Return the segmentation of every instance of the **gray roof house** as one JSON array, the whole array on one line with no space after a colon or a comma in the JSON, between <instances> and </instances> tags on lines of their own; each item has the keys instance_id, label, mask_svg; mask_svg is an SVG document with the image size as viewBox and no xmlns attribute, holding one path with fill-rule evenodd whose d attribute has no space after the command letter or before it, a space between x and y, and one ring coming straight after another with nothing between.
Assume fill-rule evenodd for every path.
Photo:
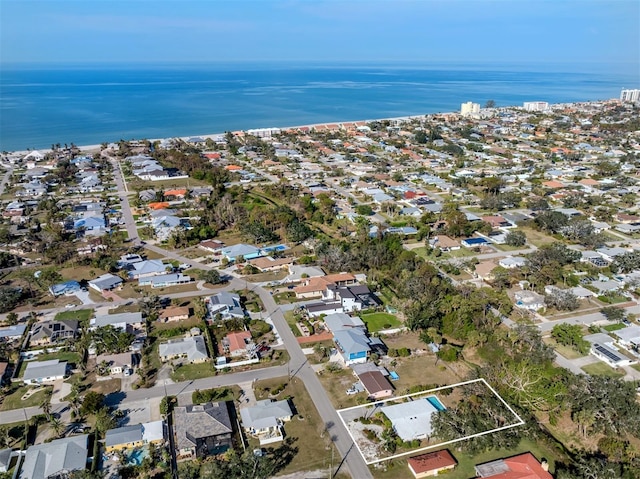
<instances>
[{"instance_id":1,"label":"gray roof house","mask_svg":"<svg viewBox=\"0 0 640 479\"><path fill-rule=\"evenodd\" d=\"M399 437L405 441L409 441L426 438L431 435L431 419L433 414L438 412L438 409L428 400L435 396L425 397L408 402L387 406L381 408L382 413L392 422L392 427Z\"/></svg>"},{"instance_id":2,"label":"gray roof house","mask_svg":"<svg viewBox=\"0 0 640 479\"><path fill-rule=\"evenodd\" d=\"M62 477L67 477L62 474L77 470L84 470L86 467L87 459L88 435L80 435L54 440L48 443L30 446L27 450L19 478L22 479L46 479Z\"/></svg>"},{"instance_id":3,"label":"gray roof house","mask_svg":"<svg viewBox=\"0 0 640 479\"><path fill-rule=\"evenodd\" d=\"M347 365L366 362L369 353L371 349L369 339L363 330L355 328L357 329L341 330L334 332L334 340Z\"/></svg>"},{"instance_id":4,"label":"gray roof house","mask_svg":"<svg viewBox=\"0 0 640 479\"><path fill-rule=\"evenodd\" d=\"M9 470L11 462L11 458L12 450L11 448L8 448L0 450L0 473L5 473Z\"/></svg>"},{"instance_id":5,"label":"gray roof house","mask_svg":"<svg viewBox=\"0 0 640 479\"><path fill-rule=\"evenodd\" d=\"M167 265L160 260L146 260L138 262L129 265L130 269L129 274L130 279L137 279L145 277L150 276L165 274L166 272Z\"/></svg>"},{"instance_id":6,"label":"gray roof house","mask_svg":"<svg viewBox=\"0 0 640 479\"><path fill-rule=\"evenodd\" d=\"M362 330L366 330L366 326L362 320L358 317L352 317L345 313L333 313L325 316L324 320L326 325L331 332L335 333L338 331L347 330L357 328Z\"/></svg>"},{"instance_id":7,"label":"gray roof house","mask_svg":"<svg viewBox=\"0 0 640 479\"><path fill-rule=\"evenodd\" d=\"M103 291L109 291L119 286L123 283L123 280L119 277L109 273L107 273L87 282L89 287L101 293Z\"/></svg>"},{"instance_id":8,"label":"gray roof house","mask_svg":"<svg viewBox=\"0 0 640 479\"><path fill-rule=\"evenodd\" d=\"M223 319L238 318L245 318L245 313L241 305L240 299L239 295L223 291L210 297L207 303L208 310L210 315L213 320L217 314L221 314Z\"/></svg>"},{"instance_id":9,"label":"gray roof house","mask_svg":"<svg viewBox=\"0 0 640 479\"><path fill-rule=\"evenodd\" d=\"M91 328L103 327L109 325L123 330L127 329L127 326L131 326L135 328L141 327L143 324L142 312L132 312L130 313L125 313L101 315L97 316L90 321Z\"/></svg>"},{"instance_id":10,"label":"gray roof house","mask_svg":"<svg viewBox=\"0 0 640 479\"><path fill-rule=\"evenodd\" d=\"M131 425L113 429L107 431L105 435L105 440L104 445L108 453L110 449L131 447L135 447L150 443L158 443L164 441L164 426L162 420L147 423Z\"/></svg>"},{"instance_id":11,"label":"gray roof house","mask_svg":"<svg viewBox=\"0 0 640 479\"><path fill-rule=\"evenodd\" d=\"M32 327L30 341L33 344L42 344L51 343L66 339L73 339L77 334L79 322L75 320L64 320L62 321L50 320L37 323Z\"/></svg>"},{"instance_id":12,"label":"gray roof house","mask_svg":"<svg viewBox=\"0 0 640 479\"><path fill-rule=\"evenodd\" d=\"M159 345L159 355L162 361L165 362L174 358L185 357L190 363L207 361L208 357L205 341L203 336L198 335L166 342Z\"/></svg>"},{"instance_id":13,"label":"gray roof house","mask_svg":"<svg viewBox=\"0 0 640 479\"><path fill-rule=\"evenodd\" d=\"M26 324L17 324L19 325L14 325L6 327L0 329L0 340L12 341L21 338L26 328Z\"/></svg>"},{"instance_id":14,"label":"gray roof house","mask_svg":"<svg viewBox=\"0 0 640 479\"><path fill-rule=\"evenodd\" d=\"M262 445L280 441L284 438L281 431L282 423L290 420L292 416L292 412L288 401L273 401L267 398L266 400L257 401L255 406L240 409L243 426L248 433L257 437Z\"/></svg>"},{"instance_id":15,"label":"gray roof house","mask_svg":"<svg viewBox=\"0 0 640 479\"><path fill-rule=\"evenodd\" d=\"M52 360L42 361L32 361L27 364L23 377L23 382L26 384L39 384L47 382L52 382L59 379L63 379L66 374L67 366L67 361L60 362L57 358Z\"/></svg>"},{"instance_id":16,"label":"gray roof house","mask_svg":"<svg viewBox=\"0 0 640 479\"><path fill-rule=\"evenodd\" d=\"M199 405L192 405L174 408L174 422L176 445L178 460L206 457L212 455L222 454L232 446L232 426L227 404L223 402L212 402Z\"/></svg>"}]
</instances>

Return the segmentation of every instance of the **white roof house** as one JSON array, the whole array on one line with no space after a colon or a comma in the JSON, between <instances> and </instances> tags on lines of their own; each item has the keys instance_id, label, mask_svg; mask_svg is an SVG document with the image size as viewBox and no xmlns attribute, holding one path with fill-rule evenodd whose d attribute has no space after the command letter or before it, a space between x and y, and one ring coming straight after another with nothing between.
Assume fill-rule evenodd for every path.
<instances>
[{"instance_id":1,"label":"white roof house","mask_svg":"<svg viewBox=\"0 0 640 479\"><path fill-rule=\"evenodd\" d=\"M193 336L180 339L168 341L159 345L159 355L162 361L167 361L173 358L184 357L190 362L201 362L205 361L209 358L206 347L204 336Z\"/></svg>"},{"instance_id":2,"label":"white roof house","mask_svg":"<svg viewBox=\"0 0 640 479\"><path fill-rule=\"evenodd\" d=\"M111 290L119 286L123 283L123 280L119 277L109 273L106 273L88 282L89 287L99 292L106 290Z\"/></svg>"},{"instance_id":3,"label":"white roof house","mask_svg":"<svg viewBox=\"0 0 640 479\"><path fill-rule=\"evenodd\" d=\"M137 262L130 265L129 277L132 279L137 279L142 278L147 276L151 276L165 274L166 272L167 265L160 260L145 260L143 261Z\"/></svg>"},{"instance_id":4,"label":"white roof house","mask_svg":"<svg viewBox=\"0 0 640 479\"><path fill-rule=\"evenodd\" d=\"M614 333L619 339L619 343L626 348L640 348L640 326L635 325L631 325L616 331Z\"/></svg>"},{"instance_id":5,"label":"white roof house","mask_svg":"<svg viewBox=\"0 0 640 479\"><path fill-rule=\"evenodd\" d=\"M62 474L77 470L84 470L86 467L87 459L88 435L80 435L54 440L50 442L31 446L27 449L20 475L20 479L48 479L54 477L67 477Z\"/></svg>"},{"instance_id":6,"label":"white roof house","mask_svg":"<svg viewBox=\"0 0 640 479\"><path fill-rule=\"evenodd\" d=\"M498 261L499 266L508 269L513 269L517 268L522 267L526 264L526 259L522 257L514 257L508 256L510 257L503 258Z\"/></svg>"},{"instance_id":7,"label":"white roof house","mask_svg":"<svg viewBox=\"0 0 640 479\"><path fill-rule=\"evenodd\" d=\"M23 377L24 384L38 384L48 382L52 382L59 379L63 379L66 373L67 367L67 362L56 359L43 361L32 361L27 364Z\"/></svg>"},{"instance_id":8,"label":"white roof house","mask_svg":"<svg viewBox=\"0 0 640 479\"><path fill-rule=\"evenodd\" d=\"M142 312L132 312L130 313L125 313L101 315L97 316L90 321L91 328L102 327L109 325L121 329L126 329L128 325L135 327L140 327L143 323Z\"/></svg>"},{"instance_id":9,"label":"white roof house","mask_svg":"<svg viewBox=\"0 0 640 479\"><path fill-rule=\"evenodd\" d=\"M431 418L438 410L427 398L424 398L389 406L384 406L380 409L392 423L393 428L400 438L405 441L409 441L426 438L431 435Z\"/></svg>"},{"instance_id":10,"label":"white roof house","mask_svg":"<svg viewBox=\"0 0 640 479\"><path fill-rule=\"evenodd\" d=\"M207 303L208 310L212 320L219 314L221 315L223 319L236 318L245 318L245 313L241 305L240 299L239 295L223 291L210 297Z\"/></svg>"}]
</instances>

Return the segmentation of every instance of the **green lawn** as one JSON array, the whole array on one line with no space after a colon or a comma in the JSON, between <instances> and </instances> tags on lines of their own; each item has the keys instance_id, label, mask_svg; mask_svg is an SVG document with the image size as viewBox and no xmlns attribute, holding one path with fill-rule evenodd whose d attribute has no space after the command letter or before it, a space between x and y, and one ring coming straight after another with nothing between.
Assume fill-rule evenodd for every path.
<instances>
[{"instance_id":1,"label":"green lawn","mask_svg":"<svg viewBox=\"0 0 640 479\"><path fill-rule=\"evenodd\" d=\"M620 378L624 376L624 373L621 373L615 370L608 365L602 362L598 362L596 363L590 364L582 367L581 369L587 373L587 374L605 376L615 378Z\"/></svg>"},{"instance_id":2,"label":"green lawn","mask_svg":"<svg viewBox=\"0 0 640 479\"><path fill-rule=\"evenodd\" d=\"M638 371L640 371L640 364L633 364L635 365L630 366L634 369Z\"/></svg>"},{"instance_id":3,"label":"green lawn","mask_svg":"<svg viewBox=\"0 0 640 479\"><path fill-rule=\"evenodd\" d=\"M44 390L38 392L32 395L23 402L22 397L31 388L33 387L25 386L20 387L12 393L5 396L4 400L0 406L0 410L6 410L19 409L29 407L39 406L45 398L46 391ZM46 388L50 390L50 387Z\"/></svg>"},{"instance_id":4,"label":"green lawn","mask_svg":"<svg viewBox=\"0 0 640 479\"><path fill-rule=\"evenodd\" d=\"M214 376L216 372L211 363L207 361L207 362L195 364L186 364L175 368L175 372L171 374L171 379L178 382L182 381L199 379Z\"/></svg>"},{"instance_id":5,"label":"green lawn","mask_svg":"<svg viewBox=\"0 0 640 479\"><path fill-rule=\"evenodd\" d=\"M296 301L296 296L294 292L292 291L284 291L286 292L281 292L273 295L273 298L277 305L278 304L288 304Z\"/></svg>"},{"instance_id":6,"label":"green lawn","mask_svg":"<svg viewBox=\"0 0 640 479\"><path fill-rule=\"evenodd\" d=\"M368 329L371 333L380 331L381 330L395 328L401 326L402 323L393 315L387 313L381 312L372 313L364 314L360 318L366 323Z\"/></svg>"},{"instance_id":7,"label":"green lawn","mask_svg":"<svg viewBox=\"0 0 640 479\"><path fill-rule=\"evenodd\" d=\"M606 331L611 332L623 329L627 326L621 323L616 323L614 324L608 325L603 327Z\"/></svg>"},{"instance_id":8,"label":"green lawn","mask_svg":"<svg viewBox=\"0 0 640 479\"><path fill-rule=\"evenodd\" d=\"M296 322L295 315L293 311L284 311L284 316L290 328L295 336L297 337L301 336L301 334L296 324Z\"/></svg>"},{"instance_id":9,"label":"green lawn","mask_svg":"<svg viewBox=\"0 0 640 479\"><path fill-rule=\"evenodd\" d=\"M81 322L86 322L91 318L94 313L94 309L81 309L79 310L67 311L63 311L56 314L55 319L59 321L64 320L77 320Z\"/></svg>"}]
</instances>

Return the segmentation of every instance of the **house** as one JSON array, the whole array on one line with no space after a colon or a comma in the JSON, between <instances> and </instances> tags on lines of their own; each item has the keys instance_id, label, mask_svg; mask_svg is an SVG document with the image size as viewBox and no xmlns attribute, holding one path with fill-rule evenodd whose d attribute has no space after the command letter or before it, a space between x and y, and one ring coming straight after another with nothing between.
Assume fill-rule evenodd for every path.
<instances>
[{"instance_id":1,"label":"house","mask_svg":"<svg viewBox=\"0 0 640 479\"><path fill-rule=\"evenodd\" d=\"M0 329L0 341L13 342L13 341L21 339L26 329L27 325L25 324L19 324L17 325L13 325L5 327Z\"/></svg>"},{"instance_id":2,"label":"house","mask_svg":"<svg viewBox=\"0 0 640 479\"><path fill-rule=\"evenodd\" d=\"M284 258L274 258L270 256L266 256L249 260L248 263L258 269L262 272L267 272L280 270L286 268L294 262L294 258L290 257Z\"/></svg>"},{"instance_id":3,"label":"house","mask_svg":"<svg viewBox=\"0 0 640 479\"><path fill-rule=\"evenodd\" d=\"M468 238L464 239L461 241L461 245L465 247L470 248L487 245L490 242L486 239L481 237L474 237L472 238Z\"/></svg>"},{"instance_id":4,"label":"house","mask_svg":"<svg viewBox=\"0 0 640 479\"><path fill-rule=\"evenodd\" d=\"M162 361L166 362L172 359L179 358L186 358L187 362L192 363L198 363L205 362L209 357L207 351L204 336L198 335L168 341L159 345L159 355Z\"/></svg>"},{"instance_id":5,"label":"house","mask_svg":"<svg viewBox=\"0 0 640 479\"><path fill-rule=\"evenodd\" d=\"M203 249L210 252L215 253L219 253L220 251L225 245L223 242L216 240L208 239L210 240L204 240L200 242L198 246Z\"/></svg>"},{"instance_id":6,"label":"house","mask_svg":"<svg viewBox=\"0 0 640 479\"><path fill-rule=\"evenodd\" d=\"M164 424L162 420L147 423L132 425L111 429L106 432L104 443L105 452L109 454L115 451L120 451L132 448L136 448L148 444L160 444L165 440L164 429Z\"/></svg>"},{"instance_id":7,"label":"house","mask_svg":"<svg viewBox=\"0 0 640 479\"><path fill-rule=\"evenodd\" d=\"M541 463L529 452L504 459L497 460L475 466L475 471L478 478L507 479L553 479L553 477L548 471L548 463Z\"/></svg>"},{"instance_id":8,"label":"house","mask_svg":"<svg viewBox=\"0 0 640 479\"><path fill-rule=\"evenodd\" d=\"M497 266L493 261L489 260L486 261L482 261L475 266L475 270L474 272L475 276L481 279L490 281L493 277L492 272Z\"/></svg>"},{"instance_id":9,"label":"house","mask_svg":"<svg viewBox=\"0 0 640 479\"><path fill-rule=\"evenodd\" d=\"M546 304L543 296L533 291L525 290L521 291L517 291L514 295L515 299L515 306L519 308L532 311L536 311L546 307Z\"/></svg>"},{"instance_id":10,"label":"house","mask_svg":"<svg viewBox=\"0 0 640 479\"><path fill-rule=\"evenodd\" d=\"M139 286L150 286L153 288L158 288L174 286L190 283L191 281L191 277L187 275L180 273L171 273L169 274L164 274L155 276L140 278L138 281Z\"/></svg>"},{"instance_id":11,"label":"house","mask_svg":"<svg viewBox=\"0 0 640 479\"><path fill-rule=\"evenodd\" d=\"M207 307L212 321L219 314L222 319L240 318L241 319L245 317L245 312L241 304L239 295L223 291L210 297L207 302Z\"/></svg>"},{"instance_id":12,"label":"house","mask_svg":"<svg viewBox=\"0 0 640 479\"><path fill-rule=\"evenodd\" d=\"M498 265L506 269L514 269L522 267L526 265L526 258L521 257L517 257L507 256L509 257L502 258L498 261Z\"/></svg>"},{"instance_id":13,"label":"house","mask_svg":"<svg viewBox=\"0 0 640 479\"><path fill-rule=\"evenodd\" d=\"M261 445L269 444L283 440L282 427L284 422L288 422L291 418L293 414L290 406L287 400L278 401L266 400L257 401L255 406L240 409L243 427L247 433L259 439Z\"/></svg>"},{"instance_id":14,"label":"house","mask_svg":"<svg viewBox=\"0 0 640 479\"><path fill-rule=\"evenodd\" d=\"M114 289L122 285L123 281L120 277L114 275L109 273L105 273L107 274L102 275L95 279L88 281L88 286L102 294L103 291L109 291Z\"/></svg>"},{"instance_id":15,"label":"house","mask_svg":"<svg viewBox=\"0 0 640 479\"><path fill-rule=\"evenodd\" d=\"M12 458L12 449L10 448L0 449L0 473L6 473L10 469Z\"/></svg>"},{"instance_id":16,"label":"house","mask_svg":"<svg viewBox=\"0 0 640 479\"><path fill-rule=\"evenodd\" d=\"M79 324L77 320L63 320L61 321L51 320L39 322L32 327L30 334L30 345L41 345L50 344L68 339L72 339L77 335Z\"/></svg>"},{"instance_id":17,"label":"house","mask_svg":"<svg viewBox=\"0 0 640 479\"><path fill-rule=\"evenodd\" d=\"M26 451L22 468L20 472L19 479L47 479L67 477L70 472L83 470L86 468L88 451L88 435L78 435L51 441L51 442L30 446Z\"/></svg>"},{"instance_id":18,"label":"house","mask_svg":"<svg viewBox=\"0 0 640 479\"><path fill-rule=\"evenodd\" d=\"M67 362L62 360L62 362L57 359L42 361L32 361L27 364L23 377L23 382L27 385L37 385L63 379L65 377L67 370Z\"/></svg>"},{"instance_id":19,"label":"house","mask_svg":"<svg viewBox=\"0 0 640 479\"><path fill-rule=\"evenodd\" d=\"M328 286L333 284L339 286L343 286L355 284L356 280L355 276L349 273L340 273L336 274L307 278L302 281L301 285L294 288L293 290L296 294L296 298L301 299L321 296Z\"/></svg>"},{"instance_id":20,"label":"house","mask_svg":"<svg viewBox=\"0 0 640 479\"><path fill-rule=\"evenodd\" d=\"M78 282L74 280L63 282L52 285L49 289L50 293L55 297L63 295L69 295L81 290L81 286Z\"/></svg>"},{"instance_id":21,"label":"house","mask_svg":"<svg viewBox=\"0 0 640 479\"><path fill-rule=\"evenodd\" d=\"M370 341L365 332L359 329L334 331L334 341L344 359L346 365L366 362L369 354L371 350Z\"/></svg>"},{"instance_id":22,"label":"house","mask_svg":"<svg viewBox=\"0 0 640 479\"><path fill-rule=\"evenodd\" d=\"M412 401L381 407L382 413L391 421L393 429L403 441L410 441L418 439L425 439L431 435L431 419L432 415L445 408L435 396L430 396L425 398L415 399Z\"/></svg>"},{"instance_id":23,"label":"house","mask_svg":"<svg viewBox=\"0 0 640 479\"><path fill-rule=\"evenodd\" d=\"M411 457L407 460L409 469L416 479L420 479L432 476L436 476L446 471L454 469L457 464L457 462L447 449L438 451L431 452Z\"/></svg>"},{"instance_id":24,"label":"house","mask_svg":"<svg viewBox=\"0 0 640 479\"><path fill-rule=\"evenodd\" d=\"M636 325L631 325L622 329L614 331L614 333L618 338L618 343L628 350L632 350L636 352L640 352L640 327Z\"/></svg>"},{"instance_id":25,"label":"house","mask_svg":"<svg viewBox=\"0 0 640 479\"><path fill-rule=\"evenodd\" d=\"M332 333L342 330L354 329L356 328L366 332L366 326L362 319L356 316L353 317L343 312L339 313L330 314L324 317L325 324Z\"/></svg>"},{"instance_id":26,"label":"house","mask_svg":"<svg viewBox=\"0 0 640 479\"><path fill-rule=\"evenodd\" d=\"M461 246L459 242L445 235L438 235L430 241L432 246L439 249L444 252L459 250Z\"/></svg>"},{"instance_id":27,"label":"house","mask_svg":"<svg viewBox=\"0 0 640 479\"><path fill-rule=\"evenodd\" d=\"M228 354L232 357L237 357L246 355L255 346L252 340L250 331L241 331L239 332L233 332L228 334L223 338L222 343L225 354Z\"/></svg>"},{"instance_id":28,"label":"house","mask_svg":"<svg viewBox=\"0 0 640 479\"><path fill-rule=\"evenodd\" d=\"M260 249L254 246L246 244L238 244L230 246L220 249L220 253L230 262L236 261L240 259L248 260L256 258L262 256L262 253Z\"/></svg>"},{"instance_id":29,"label":"house","mask_svg":"<svg viewBox=\"0 0 640 479\"><path fill-rule=\"evenodd\" d=\"M339 286L335 284L328 284L322 295L322 300L329 302L340 302L344 312L359 311L363 309L372 308L376 308L383 303L369 289L367 285L359 285Z\"/></svg>"},{"instance_id":30,"label":"house","mask_svg":"<svg viewBox=\"0 0 640 479\"><path fill-rule=\"evenodd\" d=\"M141 312L132 312L130 313L124 313L101 315L96 316L90 320L90 328L104 327L110 325L117 329L126 330L143 330L144 324Z\"/></svg>"},{"instance_id":31,"label":"house","mask_svg":"<svg viewBox=\"0 0 640 479\"><path fill-rule=\"evenodd\" d=\"M137 279L165 274L169 265L164 264L161 260L146 260L138 262L129 265L129 272L128 274L130 279Z\"/></svg>"},{"instance_id":32,"label":"house","mask_svg":"<svg viewBox=\"0 0 640 479\"><path fill-rule=\"evenodd\" d=\"M170 306L160 311L158 321L163 322L171 322L187 320L190 314L190 309L187 307Z\"/></svg>"},{"instance_id":33,"label":"house","mask_svg":"<svg viewBox=\"0 0 640 479\"><path fill-rule=\"evenodd\" d=\"M367 371L357 375L368 394L368 399L376 400L386 398L393 395L393 387L385 375L383 375L381 371L378 370L374 371Z\"/></svg>"},{"instance_id":34,"label":"house","mask_svg":"<svg viewBox=\"0 0 640 479\"><path fill-rule=\"evenodd\" d=\"M176 452L178 460L201 458L213 455L220 455L232 447L232 425L227 405L224 401L199 405L191 405L174 408L174 421Z\"/></svg>"},{"instance_id":35,"label":"house","mask_svg":"<svg viewBox=\"0 0 640 479\"><path fill-rule=\"evenodd\" d=\"M617 247L602 247L595 250L604 259L609 262L611 262L615 260L617 256L619 256L628 253L629 251L623 248Z\"/></svg>"},{"instance_id":36,"label":"house","mask_svg":"<svg viewBox=\"0 0 640 479\"><path fill-rule=\"evenodd\" d=\"M126 353L112 354L103 354L96 357L96 363L99 367L104 362L107 368L107 372L112 375L122 374L126 368L128 369L137 364L137 360L131 352L124 352Z\"/></svg>"},{"instance_id":37,"label":"house","mask_svg":"<svg viewBox=\"0 0 640 479\"><path fill-rule=\"evenodd\" d=\"M636 362L638 362L620 353L608 345L602 343L592 342L592 344L590 352L599 359L614 368L631 365Z\"/></svg>"},{"instance_id":38,"label":"house","mask_svg":"<svg viewBox=\"0 0 640 479\"><path fill-rule=\"evenodd\" d=\"M515 226L509 221L500 215L491 215L489 216L485 216L481 217L482 221L483 221L489 224L494 228L511 228Z\"/></svg>"}]
</instances>

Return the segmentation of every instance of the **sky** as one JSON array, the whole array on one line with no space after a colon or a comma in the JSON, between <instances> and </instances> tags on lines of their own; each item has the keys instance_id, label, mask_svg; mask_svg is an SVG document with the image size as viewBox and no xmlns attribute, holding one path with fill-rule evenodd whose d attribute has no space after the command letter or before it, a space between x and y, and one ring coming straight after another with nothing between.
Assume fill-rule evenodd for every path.
<instances>
[{"instance_id":1,"label":"sky","mask_svg":"<svg viewBox=\"0 0 640 479\"><path fill-rule=\"evenodd\" d=\"M203 62L270 61L359 62L527 62L550 63L585 62L596 64L619 62L640 75L640 1L636 0L245 0L63 0L0 0L0 64L24 63Z\"/></svg>"}]
</instances>

